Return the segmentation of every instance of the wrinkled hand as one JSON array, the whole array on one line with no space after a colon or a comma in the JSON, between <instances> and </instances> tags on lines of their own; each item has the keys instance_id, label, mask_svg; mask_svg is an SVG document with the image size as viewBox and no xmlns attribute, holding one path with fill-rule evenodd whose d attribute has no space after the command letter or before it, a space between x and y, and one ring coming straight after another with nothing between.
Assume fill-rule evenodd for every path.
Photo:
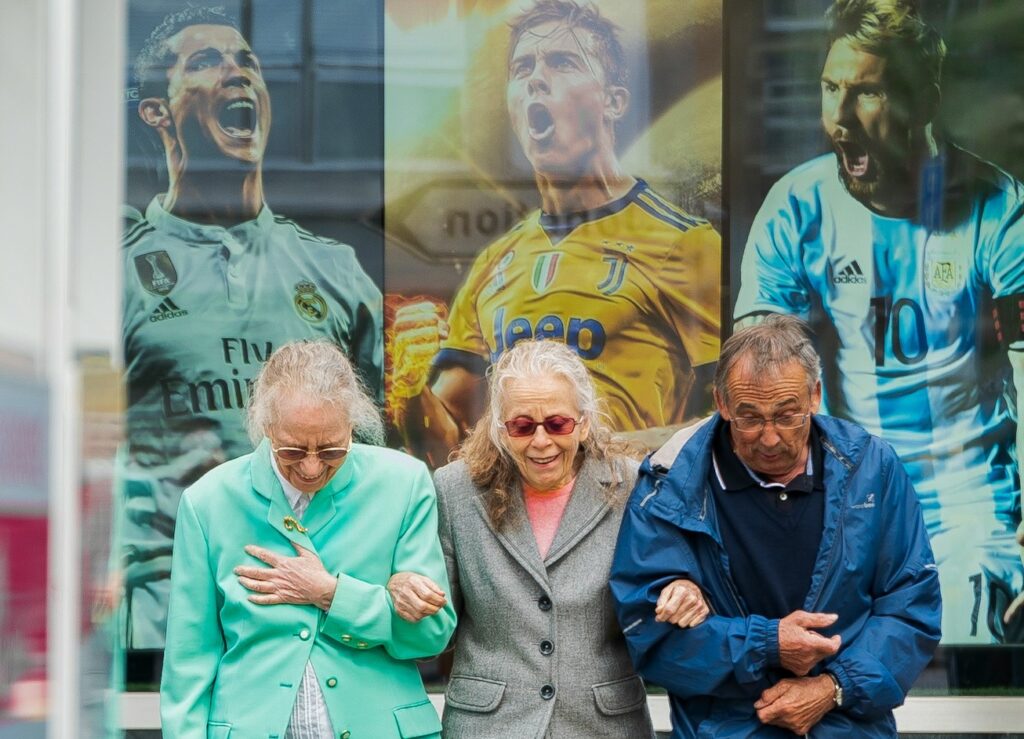
<instances>
[{"instance_id":1,"label":"wrinkled hand","mask_svg":"<svg viewBox=\"0 0 1024 739\"><path fill-rule=\"evenodd\" d=\"M761 723L778 726L802 736L807 734L834 706L835 687L832 680L827 674L815 677L791 678L784 679L764 691L754 706Z\"/></svg>"},{"instance_id":2,"label":"wrinkled hand","mask_svg":"<svg viewBox=\"0 0 1024 739\"><path fill-rule=\"evenodd\" d=\"M814 630L827 627L835 623L838 617L836 614L812 613L798 610L780 620L778 629L780 662L782 667L799 676L804 676L821 660L838 652L841 642L840 634L828 639Z\"/></svg>"},{"instance_id":3,"label":"wrinkled hand","mask_svg":"<svg viewBox=\"0 0 1024 739\"><path fill-rule=\"evenodd\" d=\"M660 622L667 622L683 628L693 627L703 623L710 611L698 586L690 580L682 579L677 579L665 586L660 593L655 609L655 621Z\"/></svg>"},{"instance_id":4,"label":"wrinkled hand","mask_svg":"<svg viewBox=\"0 0 1024 739\"><path fill-rule=\"evenodd\" d=\"M337 587L337 579L328 572L316 554L292 542L298 556L292 557L276 554L258 546L248 545L244 548L246 553L264 562L269 567L239 566L233 569L240 584L254 593L247 600L260 605L289 604L312 604L325 611L329 610Z\"/></svg>"},{"instance_id":5,"label":"wrinkled hand","mask_svg":"<svg viewBox=\"0 0 1024 739\"><path fill-rule=\"evenodd\" d=\"M402 306L396 311L393 324L392 371L392 395L403 398L413 398L421 393L427 381L430 363L439 350L441 341L448 336L449 329L444 317L444 307L428 300Z\"/></svg>"},{"instance_id":6,"label":"wrinkled hand","mask_svg":"<svg viewBox=\"0 0 1024 739\"><path fill-rule=\"evenodd\" d=\"M396 611L401 618L414 624L425 617L436 614L447 602L444 592L428 577L412 572L400 572L393 575L387 583L387 588L392 598Z\"/></svg>"}]
</instances>

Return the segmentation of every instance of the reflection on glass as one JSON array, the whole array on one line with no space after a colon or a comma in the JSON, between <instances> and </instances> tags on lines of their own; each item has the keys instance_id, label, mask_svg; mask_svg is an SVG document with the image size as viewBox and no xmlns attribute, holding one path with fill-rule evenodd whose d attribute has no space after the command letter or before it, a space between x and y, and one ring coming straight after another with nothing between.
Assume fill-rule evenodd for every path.
<instances>
[{"instance_id":1,"label":"reflection on glass","mask_svg":"<svg viewBox=\"0 0 1024 739\"><path fill-rule=\"evenodd\" d=\"M1021 437L1016 423L1024 397L1024 343L1020 307L1024 299L1023 226L1024 188L1004 171L956 145L941 128L942 65L948 50L933 22L943 14L886 13L887 2L834 3L827 17L827 54L821 64L817 98L827 153L795 167L769 190L752 222L733 230L737 247L745 240L734 317L742 325L771 312L795 313L817 325L823 347L826 406L829 413L852 419L893 444L914 481L938 563L943 595L943 642L948 645L1020 644L1024 639L1024 570L1016 534L1020 521L1020 480L1014 449ZM789 139L766 135L792 166L806 147ZM785 89L768 84L765 109L784 109ZM755 129L780 125L779 119L746 123ZM807 69L806 53L791 53L794 65ZM766 68L769 75L787 65L775 62ZM812 121L783 119L794 126Z\"/></svg>"},{"instance_id":2,"label":"reflection on glass","mask_svg":"<svg viewBox=\"0 0 1024 739\"><path fill-rule=\"evenodd\" d=\"M127 375L126 448L119 474L123 504L120 552L125 594L124 639L129 652L129 681L152 682L160 672L154 661L164 643L170 564L177 506L182 490L219 463L252 450L243 420L251 380L274 349L292 338L325 339L344 347L373 394L380 394L382 383L381 293L352 247L307 229L315 223L338 233L351 206L310 157L312 87L289 55L308 41L308 6L284 7L269 3L242 3L241 24L219 8L192 7L171 13L153 25L138 50L135 73L138 123L132 133L157 142L167 178L155 180L150 202L129 213L123 244L124 296L123 342ZM240 29L251 26L270 51L268 63ZM311 217L298 222L272 211L269 202Z\"/></svg>"}]
</instances>

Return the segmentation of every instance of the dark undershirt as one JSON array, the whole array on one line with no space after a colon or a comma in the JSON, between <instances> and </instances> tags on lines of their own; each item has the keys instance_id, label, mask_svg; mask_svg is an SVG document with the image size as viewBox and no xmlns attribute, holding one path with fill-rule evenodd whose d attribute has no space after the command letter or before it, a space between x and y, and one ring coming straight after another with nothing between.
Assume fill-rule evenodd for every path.
<instances>
[{"instance_id":1,"label":"dark undershirt","mask_svg":"<svg viewBox=\"0 0 1024 739\"><path fill-rule=\"evenodd\" d=\"M812 427L810 435L811 452L809 458L812 474L802 473L784 486L758 480L733 451L728 421L718 429L713 445L714 462L709 472L709 480L714 494L719 531L729 559L730 574L749 613L772 618L781 618L804 606L821 539L824 515L823 454L817 430Z\"/></svg>"}]
</instances>

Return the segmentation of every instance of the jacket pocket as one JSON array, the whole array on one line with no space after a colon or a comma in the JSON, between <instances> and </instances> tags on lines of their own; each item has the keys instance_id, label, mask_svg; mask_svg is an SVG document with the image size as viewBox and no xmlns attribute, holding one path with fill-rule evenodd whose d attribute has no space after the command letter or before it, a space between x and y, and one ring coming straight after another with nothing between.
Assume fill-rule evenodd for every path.
<instances>
[{"instance_id":1,"label":"jacket pocket","mask_svg":"<svg viewBox=\"0 0 1024 739\"><path fill-rule=\"evenodd\" d=\"M463 676L451 676L446 692L446 705L463 710L482 713L494 711L498 706L501 700L507 683L482 678Z\"/></svg>"},{"instance_id":2,"label":"jacket pocket","mask_svg":"<svg viewBox=\"0 0 1024 739\"><path fill-rule=\"evenodd\" d=\"M393 709L393 714L397 723L400 736L404 739L439 735L441 730L441 723L433 706L429 700L430 699Z\"/></svg>"},{"instance_id":3,"label":"jacket pocket","mask_svg":"<svg viewBox=\"0 0 1024 739\"><path fill-rule=\"evenodd\" d=\"M642 681L639 676L634 675L626 678L594 685L593 690L597 706L601 713L608 716L615 716L638 710L646 703L646 692Z\"/></svg>"},{"instance_id":4,"label":"jacket pocket","mask_svg":"<svg viewBox=\"0 0 1024 739\"><path fill-rule=\"evenodd\" d=\"M209 721L207 725L207 739L228 739L231 733L232 727L230 723L214 721Z\"/></svg>"}]
</instances>

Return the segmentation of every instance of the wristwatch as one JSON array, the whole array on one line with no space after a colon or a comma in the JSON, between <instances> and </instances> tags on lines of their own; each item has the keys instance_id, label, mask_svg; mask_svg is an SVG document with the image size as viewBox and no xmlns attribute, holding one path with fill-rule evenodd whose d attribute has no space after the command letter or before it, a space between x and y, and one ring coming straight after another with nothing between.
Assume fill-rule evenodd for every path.
<instances>
[{"instance_id":1,"label":"wristwatch","mask_svg":"<svg viewBox=\"0 0 1024 739\"><path fill-rule=\"evenodd\" d=\"M834 687L834 701L836 707L842 707L844 694L843 695L843 690L836 676L830 672L823 673L828 676L832 680Z\"/></svg>"}]
</instances>

